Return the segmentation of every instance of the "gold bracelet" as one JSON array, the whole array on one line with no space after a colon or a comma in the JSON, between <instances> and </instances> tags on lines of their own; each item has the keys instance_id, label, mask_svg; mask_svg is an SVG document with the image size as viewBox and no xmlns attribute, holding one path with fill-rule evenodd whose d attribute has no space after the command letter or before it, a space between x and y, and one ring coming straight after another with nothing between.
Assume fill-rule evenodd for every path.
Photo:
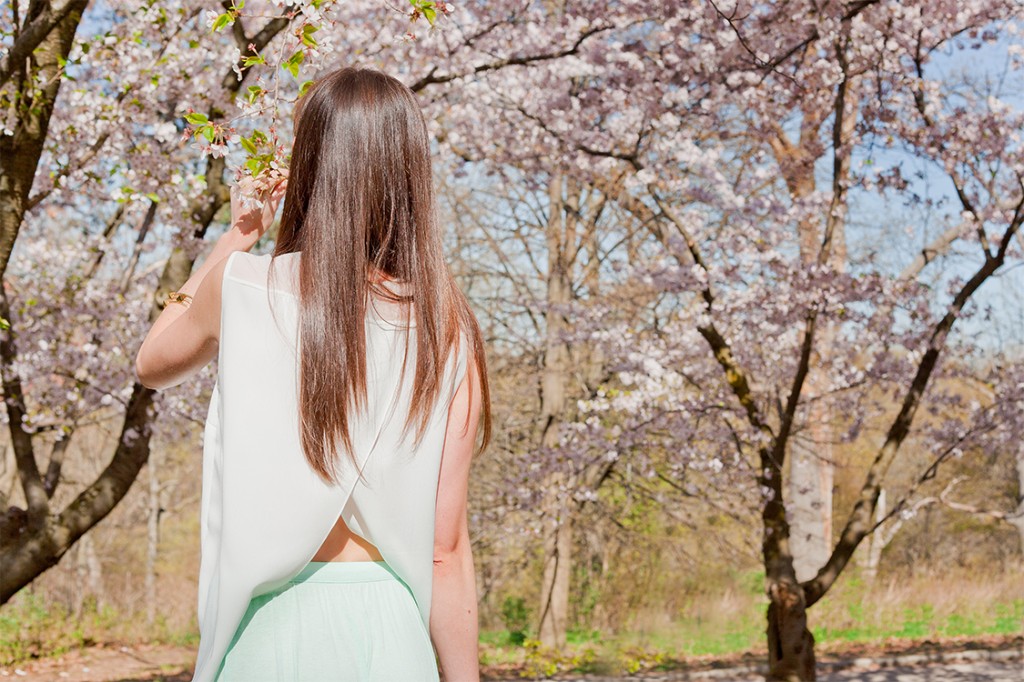
<instances>
[{"instance_id":1,"label":"gold bracelet","mask_svg":"<svg viewBox=\"0 0 1024 682\"><path fill-rule=\"evenodd\" d=\"M193 297L190 295L175 291L173 291L168 293L164 303L165 307L167 303L180 303L186 306L186 308L190 305Z\"/></svg>"}]
</instances>

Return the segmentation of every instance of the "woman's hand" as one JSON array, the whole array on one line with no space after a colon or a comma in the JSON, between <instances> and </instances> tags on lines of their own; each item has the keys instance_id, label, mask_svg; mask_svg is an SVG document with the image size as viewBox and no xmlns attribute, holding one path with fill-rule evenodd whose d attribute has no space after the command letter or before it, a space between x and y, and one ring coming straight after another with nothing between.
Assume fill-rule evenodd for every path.
<instances>
[{"instance_id":1,"label":"woman's hand","mask_svg":"<svg viewBox=\"0 0 1024 682\"><path fill-rule=\"evenodd\" d=\"M269 190L259 188L252 177L244 176L241 181L230 188L232 218L230 229L225 235L236 248L247 251L260 239L272 223L281 199L284 197L288 181L287 171L283 171L276 180L270 179L272 184Z\"/></svg>"}]
</instances>

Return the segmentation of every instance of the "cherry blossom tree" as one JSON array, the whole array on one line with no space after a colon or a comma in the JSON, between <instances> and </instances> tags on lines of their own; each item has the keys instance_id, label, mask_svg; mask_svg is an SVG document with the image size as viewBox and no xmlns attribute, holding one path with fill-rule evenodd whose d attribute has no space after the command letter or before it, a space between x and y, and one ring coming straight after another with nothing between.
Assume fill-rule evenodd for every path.
<instances>
[{"instance_id":1,"label":"cherry blossom tree","mask_svg":"<svg viewBox=\"0 0 1024 682\"><path fill-rule=\"evenodd\" d=\"M147 460L159 413L176 407L194 415L200 384L190 383L180 392L160 395L136 382L131 362L139 334L159 311L158 301L187 276L202 247L204 235L228 197L224 157L210 154L195 170L196 151L179 147L183 114L204 109L207 121L216 121L230 112L247 76L229 46L232 42L258 52L275 45L279 54L302 43L324 3L318 0L289 10L284 2L268 3L246 22L239 11L244 3L223 3L233 31L228 43L198 2L65 3L33 2L22 13L17 2L3 8L4 53L0 69L0 96L5 118L0 144L0 274L4 279L0 307L4 330L0 345L5 411L25 507L0 499L0 604L55 562L121 500ZM123 425L108 464L96 479L66 499L58 495L65 453L78 425L114 409L123 410ZM170 228L171 256L137 271L151 247L145 240ZM116 244L118 229L127 224L135 233L127 250ZM100 27L101 33L77 36L84 26ZM69 221L82 225L81 235L67 230ZM36 461L49 449L45 473Z\"/></svg>"},{"instance_id":2,"label":"cherry blossom tree","mask_svg":"<svg viewBox=\"0 0 1024 682\"><path fill-rule=\"evenodd\" d=\"M0 603L5 601L58 559L121 500L148 459L153 435L167 433L173 411L197 421L212 374L158 395L134 381L129 360L165 294L188 276L228 196L229 173L270 176L286 162L291 105L319 71L343 62L387 68L422 95L432 130L437 133L451 92L465 77L554 60L573 53L598 30L581 22L554 21L559 39L537 29L538 11L526 3L458 13L451 4L417 0L405 9L377 2L339 3L323 0L223 1L216 11L207 3L138 1L125 3L34 3L23 13L16 4L3 9L2 100L5 118L0 170L0 274L5 278L0 313L5 329L0 344L0 371L4 380L5 412L24 500L0 500ZM115 449L103 473L79 491L60 486L63 457L78 421L117 409L125 414ZM82 226L77 241L68 242L68 221ZM48 464L41 470L37 460L49 450ZM84 27L100 32L78 37ZM68 244L52 256L54 244Z\"/></svg>"},{"instance_id":3,"label":"cherry blossom tree","mask_svg":"<svg viewBox=\"0 0 1024 682\"><path fill-rule=\"evenodd\" d=\"M698 464L702 455L691 443L717 444L722 452L707 463L725 486L748 485L757 496L769 606L767 624L772 679L814 679L814 655L807 611L833 586L860 543L880 521L872 519L880 488L911 434L928 439L935 458L922 474L937 470L958 442L981 437L981 409L966 406L944 433L916 426L919 407L954 400L935 383L975 372L971 363L943 361L950 344L963 344L953 329L971 317L985 284L1022 255L1019 233L1024 215L1021 112L1008 104L999 84L1020 85L1019 2L882 2L771 5L745 2L628 3L628 10L589 18L610 28L556 63L483 74L465 88L475 96L449 108L447 141L469 160L515 165L527 177L549 178L564 172L602 189L647 228L663 251L634 272L641 281L660 286L677 309L657 330L616 323L606 308L573 316L577 334L589 325L605 343L604 356L624 362L618 380L586 405L596 418L567 426L559 440L574 471L612 451L632 453L634 466L659 474L637 443L652 444L657 430L676 443L678 473ZM859 496L835 541L795 544L784 478L787 455L828 462L822 450L867 438L865 424L887 419ZM942 228L936 235L920 223L874 225L872 247L852 249L850 219L870 214L871 206L905 203L939 211ZM1005 74L949 73L933 65L943 50L1002 49ZM586 17L588 6L564 3L557 17ZM951 208L928 197L938 183L958 204ZM916 489L903 490L887 516L904 511ZM929 168L922 180L907 175L910 162ZM463 133L469 117L490 135Z\"/></svg>"},{"instance_id":4,"label":"cherry blossom tree","mask_svg":"<svg viewBox=\"0 0 1024 682\"><path fill-rule=\"evenodd\" d=\"M5 601L58 558L121 499L149 456L149 442L174 413L198 419L210 376L159 396L134 382L127 359L163 295L187 277L226 199L229 173L271 174L286 160L291 102L319 71L340 62L385 67L419 93L441 156L487 171L532 197L541 220L524 221L539 269L526 277L538 296L531 342L537 362L538 407L512 488L527 490L545 521L543 572L541 629L550 644L565 641L574 523L620 466L721 507L746 506L759 518L771 679L815 679L809 610L837 581L860 543L882 523L918 503L943 463L972 443L1008 449L1020 433L1019 382L996 380L969 361L977 345L961 331L992 280L1020 259L1024 196L1020 114L1005 89L1020 77L1020 3L940 0L759 3L735 0L443 4L416 2L398 12L386 3L250 1L244 3L140 2L88 6L105 33L77 38L84 3L31 3L32 13L5 16L0 91L6 118L0 145L0 316L9 327L0 339L5 409L26 502L0 501L0 600ZM106 471L59 507L62 458L78 422L124 411L123 427ZM875 454L853 507L832 539L829 454L852 443L871 444ZM1006 64L998 79L936 68L943 51L1000 50ZM885 483L894 461L905 462L911 436L934 455L912 486L898 491ZM975 405L956 402L956 380L991 382L991 396ZM875 516L881 487L897 498L885 515ZM939 406L950 418L922 420L917 412ZM923 206L937 218L925 222L911 212Z\"/></svg>"}]
</instances>

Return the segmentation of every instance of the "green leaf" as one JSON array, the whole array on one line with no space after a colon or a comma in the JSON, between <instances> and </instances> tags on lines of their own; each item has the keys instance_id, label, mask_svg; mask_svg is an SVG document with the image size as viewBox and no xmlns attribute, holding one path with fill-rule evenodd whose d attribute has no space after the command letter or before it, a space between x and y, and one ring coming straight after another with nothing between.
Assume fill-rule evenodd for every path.
<instances>
[{"instance_id":1,"label":"green leaf","mask_svg":"<svg viewBox=\"0 0 1024 682\"><path fill-rule=\"evenodd\" d=\"M316 32L319 27L311 24L306 24L303 28L301 36L301 42L310 47L316 47L318 42L312 37L312 33Z\"/></svg>"},{"instance_id":2,"label":"green leaf","mask_svg":"<svg viewBox=\"0 0 1024 682\"><path fill-rule=\"evenodd\" d=\"M145 194L145 196L155 203L159 203L161 200L159 196L154 192L150 192L150 193Z\"/></svg>"},{"instance_id":3,"label":"green leaf","mask_svg":"<svg viewBox=\"0 0 1024 682\"><path fill-rule=\"evenodd\" d=\"M300 87L299 94L300 97L304 95L311 86L313 85L314 81L312 80L304 81Z\"/></svg>"},{"instance_id":4,"label":"green leaf","mask_svg":"<svg viewBox=\"0 0 1024 682\"><path fill-rule=\"evenodd\" d=\"M436 16L436 10L431 7L425 6L422 10L423 15L427 20L430 25L433 26L435 22Z\"/></svg>"},{"instance_id":5,"label":"green leaf","mask_svg":"<svg viewBox=\"0 0 1024 682\"><path fill-rule=\"evenodd\" d=\"M234 22L231 13L225 13L219 15L215 20L211 29L215 32L217 32L224 27Z\"/></svg>"},{"instance_id":6,"label":"green leaf","mask_svg":"<svg viewBox=\"0 0 1024 682\"><path fill-rule=\"evenodd\" d=\"M245 137L241 137L240 140L241 144L246 151L251 154L256 154L257 152L256 146L254 145L252 141Z\"/></svg>"},{"instance_id":7,"label":"green leaf","mask_svg":"<svg viewBox=\"0 0 1024 682\"><path fill-rule=\"evenodd\" d=\"M2 317L0 317L0 329L6 330L10 329L10 322L6 319Z\"/></svg>"},{"instance_id":8,"label":"green leaf","mask_svg":"<svg viewBox=\"0 0 1024 682\"><path fill-rule=\"evenodd\" d=\"M189 123L193 125L201 124L208 122L208 118L205 114L198 112L192 112L185 115L185 120Z\"/></svg>"},{"instance_id":9,"label":"green leaf","mask_svg":"<svg viewBox=\"0 0 1024 682\"><path fill-rule=\"evenodd\" d=\"M212 143L216 134L212 125L205 125L200 128L201 133L208 141Z\"/></svg>"},{"instance_id":10,"label":"green leaf","mask_svg":"<svg viewBox=\"0 0 1024 682\"><path fill-rule=\"evenodd\" d=\"M295 78L297 78L299 65L304 61L305 54L301 49L290 56L286 61L282 63L282 67L290 73Z\"/></svg>"},{"instance_id":11,"label":"green leaf","mask_svg":"<svg viewBox=\"0 0 1024 682\"><path fill-rule=\"evenodd\" d=\"M246 99L249 104L253 104L258 97L263 93L263 89L259 86L252 85L247 88L247 92Z\"/></svg>"}]
</instances>

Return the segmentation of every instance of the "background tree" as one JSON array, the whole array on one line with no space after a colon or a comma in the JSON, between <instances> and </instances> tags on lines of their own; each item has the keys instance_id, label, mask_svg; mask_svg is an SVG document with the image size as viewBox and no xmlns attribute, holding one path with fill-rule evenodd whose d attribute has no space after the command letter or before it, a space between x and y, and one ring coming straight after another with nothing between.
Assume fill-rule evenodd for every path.
<instances>
[{"instance_id":1,"label":"background tree","mask_svg":"<svg viewBox=\"0 0 1024 682\"><path fill-rule=\"evenodd\" d=\"M932 519L950 473L975 479L944 499L980 510L1012 510L1020 492L993 472L1010 472L1019 434L1019 383L1012 383L1019 351L991 350L1020 301L994 302L995 282L1008 289L1021 258L1021 113L1010 105L1020 76L1019 3L881 2L769 5L748 2L504 3L461 5L444 14L443 31L369 0L345 4L345 22L336 22L333 3L225 3L215 12L189 4L90 6L103 33L70 50L63 84L5 282L11 326L2 371L12 439L29 437L56 464L36 468L39 481L63 481L46 504L64 510L92 481L65 481L72 460L125 450L111 474L130 483L171 414L200 423L209 376L158 397L136 392L126 359L164 290L185 279L225 198L229 158L258 171L280 160L288 145L290 101L319 70L342 62L375 66L397 74L417 92L436 140L439 176L451 225L453 265L485 322L502 426L494 450L475 465L472 518L486 617L520 618L513 596L527 595L539 636L556 645L569 627L634 612L649 590L665 612L685 608L679 588L713 566L763 565L772 678L814 678L808 609L836 587L861 541L885 527L889 556L952 557L961 549L923 541L913 509ZM0 545L0 563L24 557L28 512L23 489L9 496ZM85 445L88 424L101 419L125 420L114 444ZM186 457L170 451L153 482L195 477ZM160 495L124 511L160 523ZM954 69L969 47L987 56L966 73ZM824 463L825 484L808 487L819 476L792 463ZM276 21L288 24L263 46L252 41ZM166 497L177 508L191 504L186 493L169 485ZM194 140L204 159L174 145L177 135ZM686 557L679 534L691 532L700 551ZM59 556L70 535L60 530L55 547L34 556ZM91 574L88 547L80 551L82 575ZM828 485L828 462L846 471Z\"/></svg>"}]
</instances>

